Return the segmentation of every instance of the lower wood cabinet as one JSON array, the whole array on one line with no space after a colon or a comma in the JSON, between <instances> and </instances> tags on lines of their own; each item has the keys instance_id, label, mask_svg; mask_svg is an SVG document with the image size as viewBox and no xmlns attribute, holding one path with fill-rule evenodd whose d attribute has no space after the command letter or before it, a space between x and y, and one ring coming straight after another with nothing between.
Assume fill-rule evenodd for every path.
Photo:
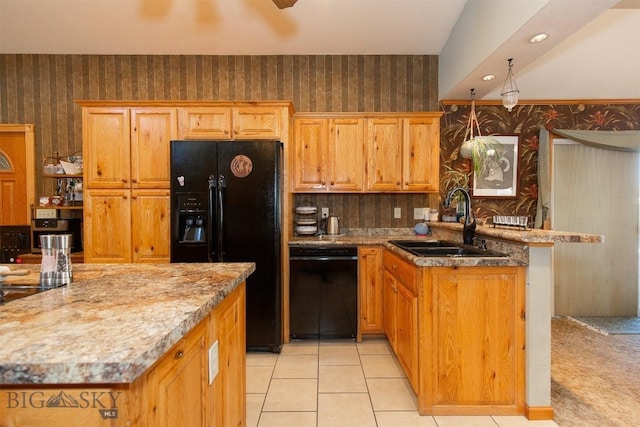
<instances>
[{"instance_id":1,"label":"lower wood cabinet","mask_svg":"<svg viewBox=\"0 0 640 427\"><path fill-rule=\"evenodd\" d=\"M384 248L380 247L360 247L358 250L358 292L359 298L358 302L359 312L357 340L360 343L363 334L380 333L384 333L383 320L383 266L382 257Z\"/></svg>"},{"instance_id":2,"label":"lower wood cabinet","mask_svg":"<svg viewBox=\"0 0 640 427\"><path fill-rule=\"evenodd\" d=\"M420 274L416 267L403 260L391 252L385 251L383 256L384 270L384 329L390 343L414 391L418 392L418 313L417 278Z\"/></svg>"},{"instance_id":3,"label":"lower wood cabinet","mask_svg":"<svg viewBox=\"0 0 640 427\"><path fill-rule=\"evenodd\" d=\"M418 396L420 412L424 414L449 415L507 415L524 414L525 386L525 267L434 267L424 269L424 296L420 302L420 356L421 376Z\"/></svg>"},{"instance_id":4,"label":"lower wood cabinet","mask_svg":"<svg viewBox=\"0 0 640 427\"><path fill-rule=\"evenodd\" d=\"M143 262L170 262L170 213L169 190L113 190L89 190L85 192L84 209L84 234L85 262L112 263Z\"/></svg>"}]
</instances>

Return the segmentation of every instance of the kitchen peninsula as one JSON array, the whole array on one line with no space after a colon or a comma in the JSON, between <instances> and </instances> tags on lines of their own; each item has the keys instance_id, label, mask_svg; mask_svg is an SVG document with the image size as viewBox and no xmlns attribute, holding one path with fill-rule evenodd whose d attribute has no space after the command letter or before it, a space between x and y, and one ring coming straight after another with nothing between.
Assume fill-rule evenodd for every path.
<instances>
[{"instance_id":1,"label":"kitchen peninsula","mask_svg":"<svg viewBox=\"0 0 640 427\"><path fill-rule=\"evenodd\" d=\"M359 247L359 337L367 333L385 333L418 398L418 407L422 415L495 415L524 414L530 419L553 419L550 384L551 376L550 355L553 278L552 251L555 242L598 243L604 240L600 235L544 230L527 230L478 226L475 236L485 241L488 250L509 254L509 257L422 257L414 255L392 244L390 240L411 238L411 230L392 229L345 230L345 236L338 238L313 238L295 237L290 242L299 245L350 245ZM431 222L431 239L462 242L462 224Z\"/></svg>"},{"instance_id":2,"label":"kitchen peninsula","mask_svg":"<svg viewBox=\"0 0 640 427\"><path fill-rule=\"evenodd\" d=\"M245 416L245 279L256 270L253 263L191 263L187 264L74 264L74 283L8 303L0 309L0 425L63 426L73 425L148 426L176 425L173 420L188 421L187 425L241 425ZM24 265L30 272L28 276L11 277L12 283L38 283L39 266Z\"/></svg>"}]
</instances>

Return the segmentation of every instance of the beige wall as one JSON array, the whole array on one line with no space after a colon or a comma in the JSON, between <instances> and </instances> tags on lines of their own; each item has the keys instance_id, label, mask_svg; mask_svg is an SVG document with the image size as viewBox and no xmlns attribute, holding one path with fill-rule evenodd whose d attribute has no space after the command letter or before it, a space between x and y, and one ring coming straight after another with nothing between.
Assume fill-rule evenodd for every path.
<instances>
[{"instance_id":1,"label":"beige wall","mask_svg":"<svg viewBox=\"0 0 640 427\"><path fill-rule=\"evenodd\" d=\"M36 196L53 192L51 180L42 181L40 164L45 157L72 153L82 148L80 110L74 101L84 100L292 100L296 111L386 111L437 111L437 56L133 56L63 55L4 55L0 56L0 123L35 123L36 149ZM371 196L356 198L357 204L351 201L353 196L327 196L322 202L336 210L347 203L349 213L335 212L345 217L342 226L361 227L374 225L382 227L413 225L414 221L404 216L402 221L392 220L390 209L379 210L379 205L403 207L403 211L424 205L424 196Z\"/></svg>"}]
</instances>

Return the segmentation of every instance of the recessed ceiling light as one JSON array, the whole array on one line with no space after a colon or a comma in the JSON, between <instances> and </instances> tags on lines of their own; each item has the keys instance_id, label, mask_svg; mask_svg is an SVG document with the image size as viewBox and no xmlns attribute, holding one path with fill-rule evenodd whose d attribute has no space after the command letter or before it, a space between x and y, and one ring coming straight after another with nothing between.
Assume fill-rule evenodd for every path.
<instances>
[{"instance_id":1,"label":"recessed ceiling light","mask_svg":"<svg viewBox=\"0 0 640 427\"><path fill-rule=\"evenodd\" d=\"M535 35L530 38L529 42L533 44L541 42L545 40L550 36L548 35L550 34L542 32L544 33L539 33Z\"/></svg>"},{"instance_id":2,"label":"recessed ceiling light","mask_svg":"<svg viewBox=\"0 0 640 427\"><path fill-rule=\"evenodd\" d=\"M493 80L496 76L497 75L491 74L487 74L482 77L482 80L487 81Z\"/></svg>"}]
</instances>

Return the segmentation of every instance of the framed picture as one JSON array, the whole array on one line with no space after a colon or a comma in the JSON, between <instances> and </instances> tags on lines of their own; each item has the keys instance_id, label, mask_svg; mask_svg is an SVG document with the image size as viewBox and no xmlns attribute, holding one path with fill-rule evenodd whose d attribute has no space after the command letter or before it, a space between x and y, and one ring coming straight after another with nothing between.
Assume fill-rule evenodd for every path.
<instances>
[{"instance_id":1,"label":"framed picture","mask_svg":"<svg viewBox=\"0 0 640 427\"><path fill-rule=\"evenodd\" d=\"M510 135L491 135L491 137L499 141L502 145L502 149L493 154L484 157L477 173L474 167L472 193L474 197L513 198L517 197L518 191L518 184L519 134L512 134Z\"/></svg>"}]
</instances>

